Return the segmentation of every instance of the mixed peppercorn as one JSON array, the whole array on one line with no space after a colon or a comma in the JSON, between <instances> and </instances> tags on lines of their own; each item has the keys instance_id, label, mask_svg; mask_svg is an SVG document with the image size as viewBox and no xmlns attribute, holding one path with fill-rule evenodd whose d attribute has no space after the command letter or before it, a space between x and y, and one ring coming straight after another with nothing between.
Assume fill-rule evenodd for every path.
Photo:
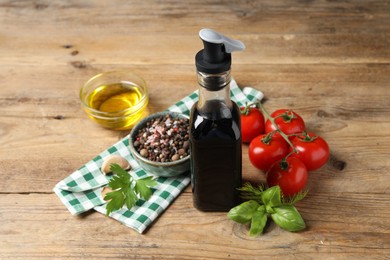
<instances>
[{"instance_id":1,"label":"mixed peppercorn","mask_svg":"<svg viewBox=\"0 0 390 260\"><path fill-rule=\"evenodd\" d=\"M143 157L149 160L159 162L167 162L176 161L185 157L189 154L189 120L185 118L173 118L170 114L164 115L157 118L153 119L146 123L146 126L139 130L133 143L133 145L138 153Z\"/></svg>"}]
</instances>

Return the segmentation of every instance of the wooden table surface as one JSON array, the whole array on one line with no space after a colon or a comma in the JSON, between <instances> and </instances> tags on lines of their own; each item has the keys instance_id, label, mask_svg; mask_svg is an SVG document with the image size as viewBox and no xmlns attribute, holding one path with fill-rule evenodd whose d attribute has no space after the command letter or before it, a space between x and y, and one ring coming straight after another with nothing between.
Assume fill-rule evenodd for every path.
<instances>
[{"instance_id":1,"label":"wooden table surface","mask_svg":"<svg viewBox=\"0 0 390 260\"><path fill-rule=\"evenodd\" d=\"M0 259L42 259L46 258L85 259L93 258L254 259L263 257L297 259L307 258L324 259L385 259L390 257L390 90L390 2L378 0L358 1L312 1L308 0L226 1L213 0L169 1L78 1L72 0L0 1ZM260 237L248 237L248 228L234 223L227 218L225 213L203 213L193 209L191 189L187 188L148 230L142 235L95 211L77 217L71 215L52 191L53 185L129 133L103 129L87 118L80 106L78 91L82 83L99 72L116 69L128 69L144 77L149 84L150 96L149 112L161 111L198 88L195 73L194 54L203 47L197 33L202 28L212 28L244 42L247 48L244 52L234 54L232 72L240 87L251 86L262 91L266 97L265 107L270 111L280 108L292 108L303 116L309 129L324 137L330 145L332 157L322 169L311 172L308 184L309 196L296 205L307 224L307 230L290 234L271 223ZM250 165L245 144L243 150L243 172L245 181L262 182L265 175Z\"/></svg>"}]
</instances>

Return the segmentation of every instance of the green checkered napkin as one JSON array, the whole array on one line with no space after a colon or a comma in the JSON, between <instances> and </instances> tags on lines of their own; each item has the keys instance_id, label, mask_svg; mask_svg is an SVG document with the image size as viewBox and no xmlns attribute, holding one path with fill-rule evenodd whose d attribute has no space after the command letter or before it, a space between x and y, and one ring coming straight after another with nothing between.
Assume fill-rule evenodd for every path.
<instances>
[{"instance_id":1,"label":"green checkered napkin","mask_svg":"<svg viewBox=\"0 0 390 260\"><path fill-rule=\"evenodd\" d=\"M130 153L128 146L128 138L127 136L88 162L69 176L57 184L53 189L63 203L74 216L93 209L106 215L106 206L101 194L103 187L107 185L110 178L103 175L100 169L104 158L112 154L117 154L127 159L132 167L131 175L136 178L153 175L151 173L147 173L139 166ZM190 178L189 173L176 177L168 178L159 176L156 180L158 184L154 188L153 195L146 201L141 200L131 209L124 208L110 214L111 217L141 233L164 211L190 182ZM242 90L237 86L236 82L232 79L231 86L231 98L240 106L245 105L246 102L253 102L254 100L263 98L263 94L253 88L247 87ZM198 92L195 91L172 106L168 110L189 115L191 107L198 100Z\"/></svg>"}]
</instances>

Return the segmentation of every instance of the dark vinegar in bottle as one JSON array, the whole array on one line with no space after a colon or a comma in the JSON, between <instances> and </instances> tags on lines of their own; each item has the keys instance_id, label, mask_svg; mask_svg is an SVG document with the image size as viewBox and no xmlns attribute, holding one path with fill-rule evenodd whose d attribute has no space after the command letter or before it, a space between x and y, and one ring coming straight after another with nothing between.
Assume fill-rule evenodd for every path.
<instances>
[{"instance_id":1,"label":"dark vinegar in bottle","mask_svg":"<svg viewBox=\"0 0 390 260\"><path fill-rule=\"evenodd\" d=\"M190 134L192 160L191 163L193 198L194 206L198 209L204 211L228 211L233 207L240 203L239 193L238 188L241 187L242 169L240 122L240 116L239 109L236 104L232 102L232 108L227 107L224 103L215 100L206 102L202 108L202 113L198 108L198 104L195 104L192 109L191 136Z\"/></svg>"}]
</instances>

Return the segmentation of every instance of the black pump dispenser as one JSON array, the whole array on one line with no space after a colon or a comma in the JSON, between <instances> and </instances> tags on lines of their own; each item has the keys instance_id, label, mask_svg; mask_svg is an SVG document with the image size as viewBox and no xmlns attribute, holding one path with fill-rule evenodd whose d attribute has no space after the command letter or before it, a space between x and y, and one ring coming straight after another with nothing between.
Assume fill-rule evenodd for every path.
<instances>
[{"instance_id":1,"label":"black pump dispenser","mask_svg":"<svg viewBox=\"0 0 390 260\"><path fill-rule=\"evenodd\" d=\"M231 66L231 54L225 52L224 44L216 44L204 41L203 40L204 45L204 49L198 52L195 58L196 60L196 67L198 71L207 73L212 74L217 74L229 70Z\"/></svg>"},{"instance_id":2,"label":"black pump dispenser","mask_svg":"<svg viewBox=\"0 0 390 260\"><path fill-rule=\"evenodd\" d=\"M203 29L198 33L202 41L203 41L204 49L198 52L195 57L196 63L196 67L198 71L210 74L215 74L222 73L226 71L230 70L231 64L231 52L235 51L239 51L245 49L244 44L240 41L229 38L210 29Z\"/></svg>"}]
</instances>

